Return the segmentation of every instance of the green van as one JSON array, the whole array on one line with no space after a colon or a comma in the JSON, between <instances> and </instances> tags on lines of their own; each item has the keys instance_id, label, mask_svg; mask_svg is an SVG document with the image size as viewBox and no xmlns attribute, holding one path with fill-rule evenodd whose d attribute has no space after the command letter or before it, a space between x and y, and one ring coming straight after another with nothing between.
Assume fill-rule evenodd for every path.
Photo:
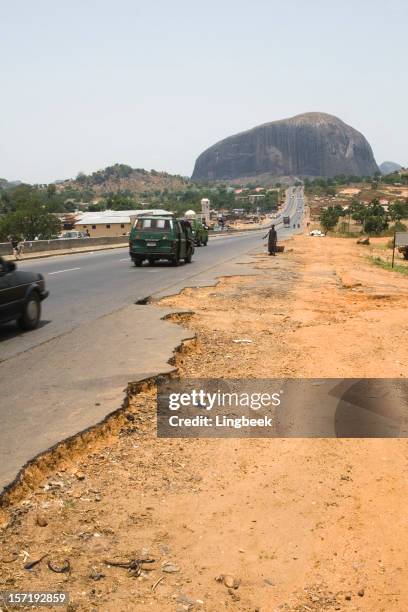
<instances>
[{"instance_id":1,"label":"green van","mask_svg":"<svg viewBox=\"0 0 408 612\"><path fill-rule=\"evenodd\" d=\"M135 221L130 233L129 242L129 250L130 256L135 266L141 266L144 260L148 261L151 266L156 261L164 259L170 261L173 265L177 266L182 258L187 263L191 263L194 250L194 240L190 223L183 219L178 219L173 216L159 216L148 215L138 217Z\"/></svg>"}]
</instances>

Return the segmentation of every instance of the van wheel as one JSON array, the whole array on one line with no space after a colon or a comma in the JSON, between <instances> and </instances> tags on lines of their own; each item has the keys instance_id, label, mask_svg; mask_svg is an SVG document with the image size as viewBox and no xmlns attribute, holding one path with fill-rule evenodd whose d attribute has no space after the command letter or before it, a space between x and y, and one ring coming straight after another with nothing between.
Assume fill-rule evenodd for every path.
<instances>
[{"instance_id":1,"label":"van wheel","mask_svg":"<svg viewBox=\"0 0 408 612\"><path fill-rule=\"evenodd\" d=\"M208 238L204 243L203 241L203 246L207 246L208 240Z\"/></svg>"},{"instance_id":2,"label":"van wheel","mask_svg":"<svg viewBox=\"0 0 408 612\"><path fill-rule=\"evenodd\" d=\"M172 265L174 266L178 266L180 262L180 258L178 253L177 255L175 255L172 259Z\"/></svg>"},{"instance_id":3,"label":"van wheel","mask_svg":"<svg viewBox=\"0 0 408 612\"><path fill-rule=\"evenodd\" d=\"M186 255L185 259L185 263L191 263L192 261L192 250L193 249L189 248Z\"/></svg>"},{"instance_id":4,"label":"van wheel","mask_svg":"<svg viewBox=\"0 0 408 612\"><path fill-rule=\"evenodd\" d=\"M136 267L141 267L142 265L142 260L138 258L139 259L134 259L133 262Z\"/></svg>"},{"instance_id":5,"label":"van wheel","mask_svg":"<svg viewBox=\"0 0 408 612\"><path fill-rule=\"evenodd\" d=\"M18 320L19 327L23 330L30 330L35 329L38 325L40 319L41 313L41 304L40 299L37 292L33 291L28 298L27 302L25 303L23 313Z\"/></svg>"}]
</instances>

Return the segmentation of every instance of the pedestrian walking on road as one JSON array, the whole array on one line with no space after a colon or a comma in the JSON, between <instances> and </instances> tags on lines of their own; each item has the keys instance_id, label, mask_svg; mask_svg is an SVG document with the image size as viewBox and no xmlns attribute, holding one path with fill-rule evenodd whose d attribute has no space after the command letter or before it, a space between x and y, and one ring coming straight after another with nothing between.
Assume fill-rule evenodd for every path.
<instances>
[{"instance_id":1,"label":"pedestrian walking on road","mask_svg":"<svg viewBox=\"0 0 408 612\"><path fill-rule=\"evenodd\" d=\"M277 233L274 225L272 225L267 235L264 236L264 239L268 237L268 249L269 255L275 256L276 252L277 242Z\"/></svg>"},{"instance_id":2,"label":"pedestrian walking on road","mask_svg":"<svg viewBox=\"0 0 408 612\"><path fill-rule=\"evenodd\" d=\"M15 237L10 235L8 239L12 248L12 250L16 260L20 258L21 251L22 249L20 240Z\"/></svg>"}]
</instances>

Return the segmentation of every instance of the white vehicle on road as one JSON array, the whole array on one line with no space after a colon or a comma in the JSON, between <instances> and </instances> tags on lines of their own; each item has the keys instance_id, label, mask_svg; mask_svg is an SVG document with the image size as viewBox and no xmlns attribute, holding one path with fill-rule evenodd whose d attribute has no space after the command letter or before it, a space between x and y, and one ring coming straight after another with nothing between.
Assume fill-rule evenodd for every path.
<instances>
[{"instance_id":1,"label":"white vehicle on road","mask_svg":"<svg viewBox=\"0 0 408 612\"><path fill-rule=\"evenodd\" d=\"M326 235L318 229L314 229L316 230L312 230L309 235L312 236L324 237Z\"/></svg>"}]
</instances>

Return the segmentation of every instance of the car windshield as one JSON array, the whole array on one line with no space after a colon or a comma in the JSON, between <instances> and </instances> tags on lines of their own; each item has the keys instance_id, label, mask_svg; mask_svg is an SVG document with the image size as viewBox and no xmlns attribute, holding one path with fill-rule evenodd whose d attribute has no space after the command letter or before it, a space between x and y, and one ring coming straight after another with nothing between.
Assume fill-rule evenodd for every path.
<instances>
[{"instance_id":1,"label":"car windshield","mask_svg":"<svg viewBox=\"0 0 408 612\"><path fill-rule=\"evenodd\" d=\"M147 218L139 218L135 225L136 229L140 230L163 231L168 231L172 229L172 219L163 219L159 218L155 219Z\"/></svg>"}]
</instances>

